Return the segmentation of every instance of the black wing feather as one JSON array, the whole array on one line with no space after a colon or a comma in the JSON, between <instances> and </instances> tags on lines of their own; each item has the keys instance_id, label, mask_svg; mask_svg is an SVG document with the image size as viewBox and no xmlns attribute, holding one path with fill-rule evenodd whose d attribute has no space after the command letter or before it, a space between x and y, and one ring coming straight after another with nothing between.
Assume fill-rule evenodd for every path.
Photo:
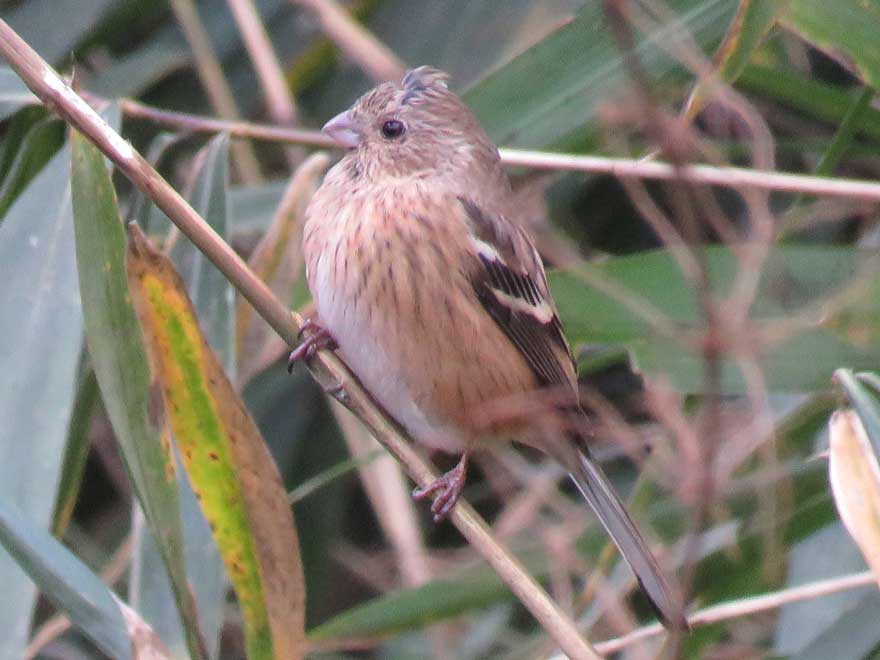
<instances>
[{"instance_id":1,"label":"black wing feather","mask_svg":"<svg viewBox=\"0 0 880 660\"><path fill-rule=\"evenodd\" d=\"M556 343L567 351L567 345L561 329L561 324L555 314L546 324L528 312L513 309L499 300L493 290L499 291L513 298L522 300L534 306L543 302L534 283L528 275L515 272L499 261L480 255L480 260L483 266L482 277L475 278L474 287L478 298L485 309L502 330L521 352L542 386L569 384L569 380L552 345Z\"/></svg>"}]
</instances>

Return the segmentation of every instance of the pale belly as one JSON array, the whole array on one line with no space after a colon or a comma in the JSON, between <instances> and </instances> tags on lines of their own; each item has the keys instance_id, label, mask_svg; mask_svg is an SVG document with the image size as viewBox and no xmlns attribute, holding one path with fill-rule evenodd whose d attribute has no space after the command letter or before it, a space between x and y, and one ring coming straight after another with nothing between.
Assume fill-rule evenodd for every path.
<instances>
[{"instance_id":1,"label":"pale belly","mask_svg":"<svg viewBox=\"0 0 880 660\"><path fill-rule=\"evenodd\" d=\"M413 386L411 371L414 364L402 364L402 358L407 352L394 342L408 330L396 324L394 318L385 311L374 309L371 315L364 294L355 297L348 287L338 286L332 264L327 260L318 260L312 280L315 291L320 293L315 298L319 322L332 334L338 345L339 354L372 396L414 439L430 448L451 453L461 453L468 444L462 430L424 403L423 388ZM422 371L422 377L428 382L432 377L431 371Z\"/></svg>"},{"instance_id":2,"label":"pale belly","mask_svg":"<svg viewBox=\"0 0 880 660\"><path fill-rule=\"evenodd\" d=\"M480 305L464 265L472 258L465 228L451 223L435 224L412 213L404 216L369 200L337 210L334 214L316 212L325 222L306 222L304 247L309 283L320 322L336 340L341 356L370 393L419 443L455 454L469 448L487 435L484 414L488 403L526 394L536 387L535 378L522 356ZM410 207L419 208L417 199L409 201Z\"/></svg>"}]
</instances>

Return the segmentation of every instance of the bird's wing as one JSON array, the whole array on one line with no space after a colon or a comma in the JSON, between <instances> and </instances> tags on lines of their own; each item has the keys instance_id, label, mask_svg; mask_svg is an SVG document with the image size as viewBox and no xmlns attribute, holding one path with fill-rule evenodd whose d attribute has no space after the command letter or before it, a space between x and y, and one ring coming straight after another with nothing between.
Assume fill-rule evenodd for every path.
<instances>
[{"instance_id":1,"label":"bird's wing","mask_svg":"<svg viewBox=\"0 0 880 660\"><path fill-rule=\"evenodd\" d=\"M551 296L541 260L525 230L500 215L487 213L479 205L463 196L456 199L464 212L474 258L471 279L476 295L487 312L521 353L542 386L574 385L576 368Z\"/></svg>"},{"instance_id":2,"label":"bird's wing","mask_svg":"<svg viewBox=\"0 0 880 660\"><path fill-rule=\"evenodd\" d=\"M540 258L524 230L501 217L488 215L475 203L459 198L468 218L475 257L480 265L473 270L472 283L480 301L489 314L520 351L543 386L575 384L575 366L551 297ZM607 478L590 456L582 429L577 428L558 439L544 438L540 446L569 470L577 486L615 542L665 625L688 629L683 611L646 543ZM576 402L563 408L583 414Z\"/></svg>"}]
</instances>

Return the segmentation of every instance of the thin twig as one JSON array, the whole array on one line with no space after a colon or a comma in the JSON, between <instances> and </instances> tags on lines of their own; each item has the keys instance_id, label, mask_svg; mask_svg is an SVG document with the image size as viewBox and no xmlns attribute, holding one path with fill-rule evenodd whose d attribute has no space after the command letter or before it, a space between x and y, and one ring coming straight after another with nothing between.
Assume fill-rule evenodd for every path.
<instances>
[{"instance_id":1,"label":"thin twig","mask_svg":"<svg viewBox=\"0 0 880 660\"><path fill-rule=\"evenodd\" d=\"M880 202L880 182L843 178L831 178L757 169L703 165L685 165L679 168L664 162L506 148L500 150L502 160L506 165L540 170L573 171L595 174L604 174L626 179L680 180L695 184L797 193ZM228 132L232 137L299 144L323 148L335 148L335 142L320 132L241 121L229 121L155 108L130 99L123 99L120 106L126 115L156 122L168 126L198 132Z\"/></svg>"},{"instance_id":2,"label":"thin twig","mask_svg":"<svg viewBox=\"0 0 880 660\"><path fill-rule=\"evenodd\" d=\"M287 87L284 74L256 8L251 0L227 0L227 4L234 18L257 75L258 80L263 89L269 113L274 122L283 125L292 124L296 121L297 113L296 107Z\"/></svg>"},{"instance_id":3,"label":"thin twig","mask_svg":"<svg viewBox=\"0 0 880 660\"><path fill-rule=\"evenodd\" d=\"M147 120L169 127L191 132L226 133L237 138L303 145L321 148L336 148L337 144L329 137L318 131L284 127L271 124L264 124L238 120L227 120L162 109L147 105L133 99L124 98L119 100L122 112L130 117ZM84 92L86 98L97 101L102 99Z\"/></svg>"},{"instance_id":4,"label":"thin twig","mask_svg":"<svg viewBox=\"0 0 880 660\"><path fill-rule=\"evenodd\" d=\"M252 0L226 0L237 25L246 49L253 64L266 101L268 112L274 123L282 125L293 125L297 119L297 109L292 95L287 85L283 70L258 12ZM295 167L304 157L302 149L287 149L287 156L291 167Z\"/></svg>"},{"instance_id":5,"label":"thin twig","mask_svg":"<svg viewBox=\"0 0 880 660\"><path fill-rule=\"evenodd\" d=\"M802 192L810 194L863 199L880 202L880 184L871 181L840 178L829 178L781 172L732 167L719 167L704 165L685 165L679 168L667 163L648 161L511 149L501 149L502 158L506 165L543 169L609 174L621 178L644 178L669 181L678 180L696 184L722 186L732 188L751 188L785 192Z\"/></svg>"},{"instance_id":6,"label":"thin twig","mask_svg":"<svg viewBox=\"0 0 880 660\"><path fill-rule=\"evenodd\" d=\"M291 0L296 4L313 13L318 20L323 31L343 52L346 56L366 73L374 82L382 82L390 80L399 80L403 75L407 67L390 49L356 21L333 0Z\"/></svg>"},{"instance_id":7,"label":"thin twig","mask_svg":"<svg viewBox=\"0 0 880 660\"><path fill-rule=\"evenodd\" d=\"M114 162L120 171L151 199L212 262L289 345L297 343L303 319L286 308L263 282L249 270L246 264L156 171L78 95L57 74L5 21L0 20L0 54L37 96L51 109L80 131ZM565 615L521 564L494 537L483 519L465 502L461 501L452 511L450 520L475 549L479 552L566 654L575 659L599 657L570 618ZM396 457L419 486L424 486L436 480L437 474L405 438L399 429L375 403L339 359L333 354L321 351L310 364L310 371L318 383L331 392L364 423L378 441Z\"/></svg>"},{"instance_id":8,"label":"thin twig","mask_svg":"<svg viewBox=\"0 0 880 660\"><path fill-rule=\"evenodd\" d=\"M197 9L191 0L170 0L171 7L192 52L198 74L207 94L212 107L217 114L228 120L237 120L240 115L237 105L225 77L207 32L198 15ZM241 179L246 182L252 183L261 180L260 167L253 149L251 145L233 145L233 157Z\"/></svg>"},{"instance_id":9,"label":"thin twig","mask_svg":"<svg viewBox=\"0 0 880 660\"><path fill-rule=\"evenodd\" d=\"M827 579L762 595L731 601L699 610L688 617L688 622L692 627L717 623L723 621L746 616L782 607L786 605L804 600L820 597L847 590L877 585L876 577L871 570L860 573ZM597 643L594 648L604 655L615 653L635 643L664 633L663 627L658 624L651 624L620 637ZM560 655L551 660L561 660Z\"/></svg>"}]
</instances>

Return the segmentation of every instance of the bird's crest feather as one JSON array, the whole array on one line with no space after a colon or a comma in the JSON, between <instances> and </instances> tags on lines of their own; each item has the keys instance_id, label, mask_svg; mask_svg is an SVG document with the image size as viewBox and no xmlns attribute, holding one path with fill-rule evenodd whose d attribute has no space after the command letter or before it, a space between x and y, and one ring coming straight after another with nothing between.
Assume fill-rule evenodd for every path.
<instances>
[{"instance_id":1,"label":"bird's crest feather","mask_svg":"<svg viewBox=\"0 0 880 660\"><path fill-rule=\"evenodd\" d=\"M421 66L414 69L407 71L402 80L402 86L405 93L402 102L406 103L410 101L415 97L427 92L446 92L448 88L449 75L441 70L428 66Z\"/></svg>"}]
</instances>

